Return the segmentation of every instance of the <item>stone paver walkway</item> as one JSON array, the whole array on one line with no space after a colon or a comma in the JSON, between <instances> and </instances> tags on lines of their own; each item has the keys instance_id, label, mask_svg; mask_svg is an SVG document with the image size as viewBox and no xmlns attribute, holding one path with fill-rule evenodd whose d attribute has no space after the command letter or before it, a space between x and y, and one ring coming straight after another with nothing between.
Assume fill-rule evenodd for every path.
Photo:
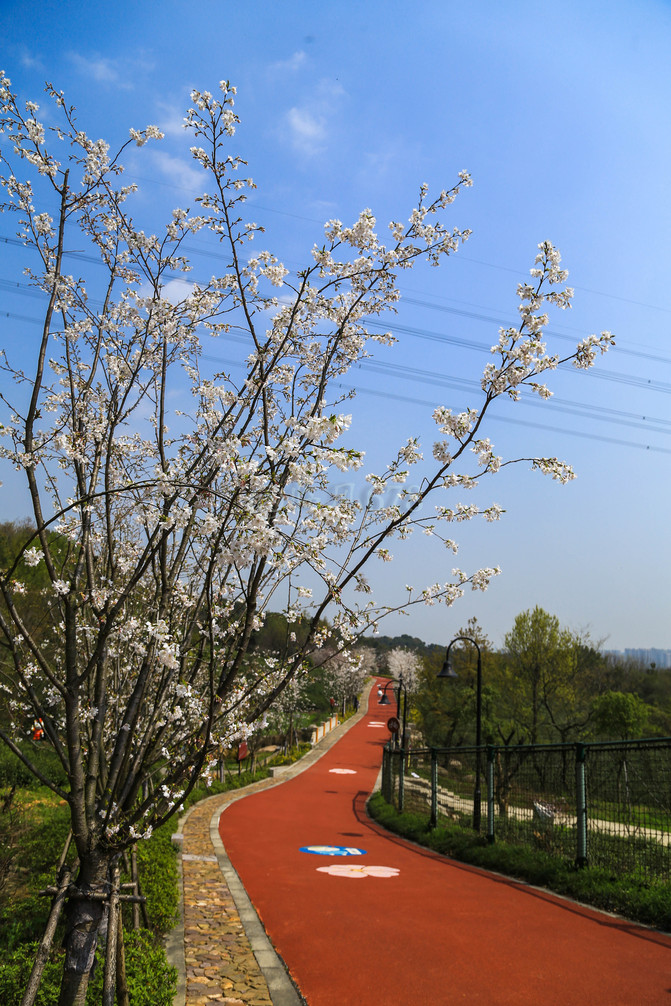
<instances>
[{"instance_id":1,"label":"stone paver walkway","mask_svg":"<svg viewBox=\"0 0 671 1006\"><path fill-rule=\"evenodd\" d=\"M210 836L210 821L216 808L225 805L220 796L202 802L193 808L184 826L182 850L184 963L185 977L185 1003L189 1006L209 1006L216 1003L232 1006L273 1006L268 986L255 957L230 890L221 872Z\"/></svg>"}]
</instances>

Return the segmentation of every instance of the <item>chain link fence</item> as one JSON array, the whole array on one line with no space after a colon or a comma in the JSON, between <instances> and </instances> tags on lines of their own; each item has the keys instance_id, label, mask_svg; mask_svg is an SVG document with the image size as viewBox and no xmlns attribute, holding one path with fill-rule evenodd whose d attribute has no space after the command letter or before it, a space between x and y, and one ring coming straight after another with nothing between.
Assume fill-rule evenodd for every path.
<instances>
[{"instance_id":1,"label":"chain link fence","mask_svg":"<svg viewBox=\"0 0 671 1006\"><path fill-rule=\"evenodd\" d=\"M583 865L587 863L636 874L645 879L671 880L671 738L648 740L584 744L466 747L447 749L385 750L382 777L382 795L399 810L428 814L432 826L447 821L476 826L490 841L499 840L543 850L549 854Z\"/></svg>"}]
</instances>

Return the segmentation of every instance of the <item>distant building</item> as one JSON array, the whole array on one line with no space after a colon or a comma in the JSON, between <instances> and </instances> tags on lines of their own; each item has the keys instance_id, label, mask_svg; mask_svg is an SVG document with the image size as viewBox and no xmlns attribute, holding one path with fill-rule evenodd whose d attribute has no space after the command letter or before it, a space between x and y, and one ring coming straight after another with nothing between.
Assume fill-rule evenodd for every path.
<instances>
[{"instance_id":1,"label":"distant building","mask_svg":"<svg viewBox=\"0 0 671 1006\"><path fill-rule=\"evenodd\" d=\"M658 668L667 669L671 668L671 649L645 648L627 648L623 651L605 651L606 654L620 660L624 659L635 660L647 667L654 665Z\"/></svg>"}]
</instances>

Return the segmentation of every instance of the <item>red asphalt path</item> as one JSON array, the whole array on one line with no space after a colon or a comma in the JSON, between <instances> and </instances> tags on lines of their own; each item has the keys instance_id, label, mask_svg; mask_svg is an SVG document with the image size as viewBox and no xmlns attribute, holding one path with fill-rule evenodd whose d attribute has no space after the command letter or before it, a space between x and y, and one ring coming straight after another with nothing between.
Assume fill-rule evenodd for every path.
<instances>
[{"instance_id":1,"label":"red asphalt path","mask_svg":"<svg viewBox=\"0 0 671 1006\"><path fill-rule=\"evenodd\" d=\"M671 1005L671 938L495 875L449 860L389 835L367 818L364 803L375 785L388 732L385 726L389 707L379 707L374 687L366 715L312 767L284 784L233 803L222 813L219 828L226 850L274 945L310 1006L433 1006L456 1003L489 1006L643 1006L649 1004ZM343 857L302 853L301 847L323 845L363 848L365 855ZM394 876L365 875L363 867L385 867L400 871ZM340 876L319 871L332 866L356 869L355 876Z\"/></svg>"}]
</instances>

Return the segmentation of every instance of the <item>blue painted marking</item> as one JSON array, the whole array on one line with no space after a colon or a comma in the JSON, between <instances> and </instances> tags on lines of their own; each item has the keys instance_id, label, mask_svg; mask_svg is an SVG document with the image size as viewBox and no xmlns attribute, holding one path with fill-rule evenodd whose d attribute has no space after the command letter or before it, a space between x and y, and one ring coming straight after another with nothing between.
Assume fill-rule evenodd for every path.
<instances>
[{"instance_id":1,"label":"blue painted marking","mask_svg":"<svg viewBox=\"0 0 671 1006\"><path fill-rule=\"evenodd\" d=\"M366 850L351 847L320 845L308 846L299 848L301 852L318 855L343 856L358 856L366 854Z\"/></svg>"}]
</instances>

